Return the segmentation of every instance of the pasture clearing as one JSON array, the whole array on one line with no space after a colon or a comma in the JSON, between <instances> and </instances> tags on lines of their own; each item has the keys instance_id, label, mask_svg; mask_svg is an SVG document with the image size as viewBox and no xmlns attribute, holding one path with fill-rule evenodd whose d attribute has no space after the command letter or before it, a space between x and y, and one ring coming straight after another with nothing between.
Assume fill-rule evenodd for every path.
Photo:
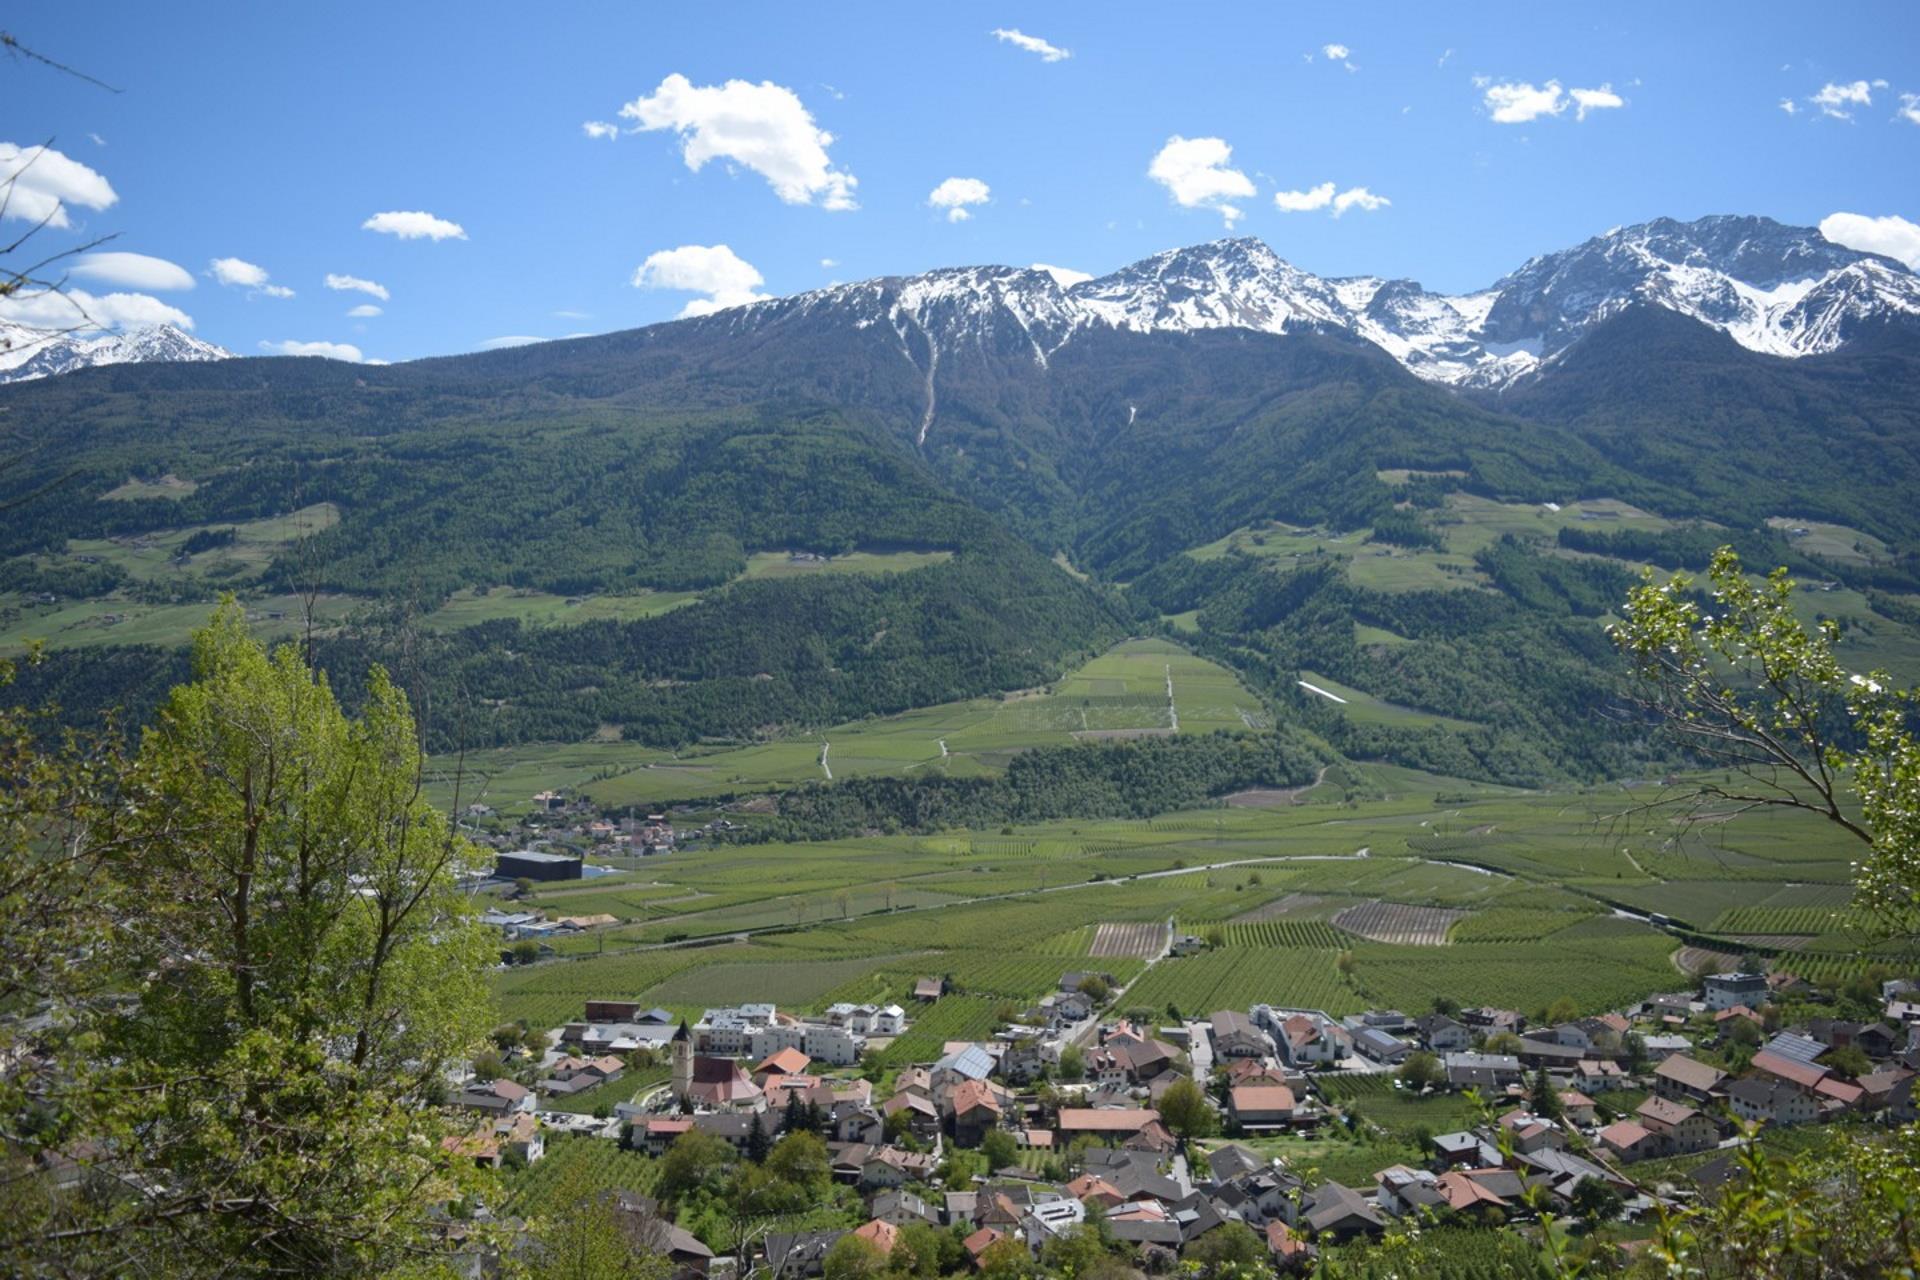
<instances>
[{"instance_id":1,"label":"pasture clearing","mask_svg":"<svg viewBox=\"0 0 1920 1280\"><path fill-rule=\"evenodd\" d=\"M1347 577L1359 587L1385 592L1485 587L1487 581L1474 565L1470 555L1424 548L1410 549L1372 541L1370 528L1336 533L1320 528L1293 526L1275 520L1242 527L1214 541L1188 550L1185 554L1203 562L1234 554L1272 563L1276 568L1289 569L1327 563L1343 563Z\"/></svg>"},{"instance_id":2,"label":"pasture clearing","mask_svg":"<svg viewBox=\"0 0 1920 1280\"><path fill-rule=\"evenodd\" d=\"M1782 532L1796 549L1808 554L1847 564L1873 564L1892 558L1892 551L1884 541L1875 536L1841 524L1787 516L1770 516L1765 519L1766 526Z\"/></svg>"},{"instance_id":3,"label":"pasture clearing","mask_svg":"<svg viewBox=\"0 0 1920 1280\"><path fill-rule=\"evenodd\" d=\"M1444 506L1430 517L1430 524L1444 536L1449 551L1470 557L1508 534L1550 544L1556 551L1558 532L1562 527L1607 531L1627 529L1652 532L1674 529L1674 522L1613 498L1596 497L1566 502L1555 510L1544 504L1507 504L1457 491L1448 494Z\"/></svg>"},{"instance_id":4,"label":"pasture clearing","mask_svg":"<svg viewBox=\"0 0 1920 1280\"><path fill-rule=\"evenodd\" d=\"M325 501L274 517L186 526L98 539L70 539L63 555L33 557L43 567L82 560L112 564L138 582L184 582L201 580L239 586L258 578L274 558L303 538L325 531L340 522L339 507ZM229 536L229 541L189 553L188 543L198 535Z\"/></svg>"},{"instance_id":5,"label":"pasture clearing","mask_svg":"<svg viewBox=\"0 0 1920 1280\"><path fill-rule=\"evenodd\" d=\"M653 617L697 600L701 593L692 591L642 591L613 595L566 596L526 589L495 587L491 589L463 589L452 594L445 603L419 620L422 627L434 631L447 631L508 618L529 626L563 626L603 620L626 621Z\"/></svg>"},{"instance_id":6,"label":"pasture clearing","mask_svg":"<svg viewBox=\"0 0 1920 1280\"><path fill-rule=\"evenodd\" d=\"M15 593L0 594L0 654L19 653L37 641L50 650L116 645L150 645L173 649L187 644L195 632L206 626L218 605L211 603L148 605L112 597L43 605L32 604ZM274 642L294 639L304 632L305 597L278 595L241 601L252 631L263 640ZM328 594L313 600L315 623L323 629L342 621L366 603L355 597Z\"/></svg>"},{"instance_id":7,"label":"pasture clearing","mask_svg":"<svg viewBox=\"0 0 1920 1280\"><path fill-rule=\"evenodd\" d=\"M1332 926L1375 942L1432 947L1445 945L1449 930L1470 913L1463 910L1409 905L1372 900L1347 908L1332 918Z\"/></svg>"},{"instance_id":8,"label":"pasture clearing","mask_svg":"<svg viewBox=\"0 0 1920 1280\"><path fill-rule=\"evenodd\" d=\"M857 551L829 557L801 550L761 550L748 555L743 579L781 578L827 574L871 574L901 572L949 562L954 556L952 549L904 550L881 552Z\"/></svg>"},{"instance_id":9,"label":"pasture clearing","mask_svg":"<svg viewBox=\"0 0 1920 1280\"><path fill-rule=\"evenodd\" d=\"M1325 675L1304 669L1299 672L1299 682L1308 696L1320 698L1336 708L1346 717L1358 723L1364 723L1418 727L1441 726L1458 730L1477 727L1465 721L1386 701L1341 683Z\"/></svg>"},{"instance_id":10,"label":"pasture clearing","mask_svg":"<svg viewBox=\"0 0 1920 1280\"><path fill-rule=\"evenodd\" d=\"M170 472L152 480L130 478L115 488L99 495L99 501L131 501L151 499L177 500L193 494L199 486L197 481L182 478Z\"/></svg>"}]
</instances>

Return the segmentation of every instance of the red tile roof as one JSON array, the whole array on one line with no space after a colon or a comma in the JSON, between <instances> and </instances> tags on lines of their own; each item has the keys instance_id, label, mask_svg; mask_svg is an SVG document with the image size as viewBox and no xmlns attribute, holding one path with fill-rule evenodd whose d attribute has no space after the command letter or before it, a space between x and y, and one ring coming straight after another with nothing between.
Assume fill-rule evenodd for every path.
<instances>
[{"instance_id":1,"label":"red tile roof","mask_svg":"<svg viewBox=\"0 0 1920 1280\"><path fill-rule=\"evenodd\" d=\"M873 1219L851 1232L854 1236L862 1238L875 1245L883 1255L891 1254L898 1237L898 1228L892 1224L878 1219Z\"/></svg>"},{"instance_id":2,"label":"red tile roof","mask_svg":"<svg viewBox=\"0 0 1920 1280\"><path fill-rule=\"evenodd\" d=\"M787 1047L767 1056L755 1069L756 1074L764 1072L792 1076L804 1074L812 1059L797 1048Z\"/></svg>"},{"instance_id":3,"label":"red tile roof","mask_svg":"<svg viewBox=\"0 0 1920 1280\"><path fill-rule=\"evenodd\" d=\"M1151 1109L1103 1109L1063 1108L1059 1114L1059 1129L1069 1132L1135 1133L1159 1120L1159 1112Z\"/></svg>"},{"instance_id":4,"label":"red tile roof","mask_svg":"<svg viewBox=\"0 0 1920 1280\"><path fill-rule=\"evenodd\" d=\"M1629 1149L1654 1137L1652 1132L1636 1122L1622 1120L1599 1131L1598 1138L1605 1144L1621 1150Z\"/></svg>"},{"instance_id":5,"label":"red tile roof","mask_svg":"<svg viewBox=\"0 0 1920 1280\"><path fill-rule=\"evenodd\" d=\"M1275 1112L1291 1114L1295 1106L1295 1099L1292 1089L1284 1085L1243 1085L1232 1089L1229 1096L1232 1109L1237 1113L1260 1112L1268 1113Z\"/></svg>"},{"instance_id":6,"label":"red tile roof","mask_svg":"<svg viewBox=\"0 0 1920 1280\"><path fill-rule=\"evenodd\" d=\"M1810 1090L1814 1088L1831 1073L1829 1068L1792 1059L1764 1050L1754 1054L1750 1066L1755 1070Z\"/></svg>"},{"instance_id":7,"label":"red tile roof","mask_svg":"<svg viewBox=\"0 0 1920 1280\"><path fill-rule=\"evenodd\" d=\"M986 1081L969 1080L956 1087L951 1096L951 1105L955 1115L961 1115L981 1107L987 1108L997 1115L1003 1111L990 1086Z\"/></svg>"}]
</instances>

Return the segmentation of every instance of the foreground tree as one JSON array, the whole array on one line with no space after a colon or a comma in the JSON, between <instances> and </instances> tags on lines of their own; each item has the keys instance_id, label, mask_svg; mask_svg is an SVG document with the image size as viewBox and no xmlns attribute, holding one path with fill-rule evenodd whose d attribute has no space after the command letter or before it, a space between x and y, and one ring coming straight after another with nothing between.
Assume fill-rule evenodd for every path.
<instances>
[{"instance_id":1,"label":"foreground tree","mask_svg":"<svg viewBox=\"0 0 1920 1280\"><path fill-rule=\"evenodd\" d=\"M1704 602L1686 574L1635 588L1613 636L1650 691L1642 703L1694 754L1739 781L1690 787L1677 800L1695 811L1786 809L1817 813L1861 842L1864 857L1856 864L1857 897L1884 932L1911 937L1920 921L1920 744L1912 731L1915 691L1896 689L1885 673L1849 673L1834 655L1839 630L1831 621L1809 628L1792 612L1792 582L1782 568L1759 584L1747 578L1732 550L1723 547L1712 559ZM1920 1271L1920 1127L1909 1125L1888 1135L1862 1135L1823 1153L1780 1160L1753 1142L1738 1149L1736 1174L1704 1208L1668 1217L1642 1259L1642 1271L1664 1277L1753 1277L1757 1280L1912 1275Z\"/></svg>"},{"instance_id":2,"label":"foreground tree","mask_svg":"<svg viewBox=\"0 0 1920 1280\"><path fill-rule=\"evenodd\" d=\"M1642 705L1692 753L1737 781L1693 785L1671 801L1721 812L1782 808L1817 813L1864 845L1856 876L1861 904L1887 932L1910 935L1920 929L1920 744L1912 730L1916 691L1897 688L1886 672L1850 673L1834 654L1840 629L1831 619L1808 628L1792 610L1792 581L1783 567L1758 584L1748 577L1730 548L1715 554L1704 587L1685 574L1634 588L1613 637L1642 680Z\"/></svg>"},{"instance_id":3,"label":"foreground tree","mask_svg":"<svg viewBox=\"0 0 1920 1280\"><path fill-rule=\"evenodd\" d=\"M486 1040L490 1007L482 976L492 950L458 883L480 860L420 794L421 756L407 702L380 669L370 673L363 717L353 721L291 646L270 655L249 633L239 606L225 604L195 642L195 681L174 691L133 759L96 796L93 892L75 911L98 934L86 968L48 994L50 1030L34 1047L55 1067L24 1110L42 1121L30 1134L14 1133L13 1157L75 1169L59 1192L47 1178L10 1181L6 1231L47 1274L147 1274L162 1259L168 1274L357 1275L387 1269L435 1251L431 1207L460 1193L464 1173L440 1146L448 1129L429 1105L450 1069Z\"/></svg>"}]
</instances>

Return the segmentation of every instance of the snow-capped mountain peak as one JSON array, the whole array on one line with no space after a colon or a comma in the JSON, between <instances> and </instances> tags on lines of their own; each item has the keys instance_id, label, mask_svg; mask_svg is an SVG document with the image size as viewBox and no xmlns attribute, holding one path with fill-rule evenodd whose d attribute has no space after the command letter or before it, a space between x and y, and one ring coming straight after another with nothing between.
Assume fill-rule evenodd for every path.
<instances>
[{"instance_id":1,"label":"snow-capped mountain peak","mask_svg":"<svg viewBox=\"0 0 1920 1280\"><path fill-rule=\"evenodd\" d=\"M975 346L1010 354L1024 349L1039 365L1078 333L1098 327L1145 332L1240 328L1272 333L1341 328L1375 343L1423 379L1450 385L1500 387L1537 369L1601 322L1635 305L1663 306L1717 328L1751 350L1791 357L1835 350L1868 322L1893 319L1920 323L1920 278L1897 261L1835 245L1814 228L1791 227L1760 217L1713 216L1685 223L1668 218L1612 230L1570 249L1536 257L1485 289L1462 295L1433 294L1414 281L1373 277L1325 278L1294 267L1256 238L1225 239L1159 253L1107 275L1064 286L1046 269L999 267L950 268L915 277L884 278L758 304L714 317L730 327L754 326L797 311L852 310L860 327L888 323L918 365L924 354Z\"/></svg>"},{"instance_id":2,"label":"snow-capped mountain peak","mask_svg":"<svg viewBox=\"0 0 1920 1280\"><path fill-rule=\"evenodd\" d=\"M123 363L201 361L229 359L233 353L166 324L137 328L118 333L98 331L50 334L46 331L0 321L0 383L28 380L57 375L84 368Z\"/></svg>"}]
</instances>

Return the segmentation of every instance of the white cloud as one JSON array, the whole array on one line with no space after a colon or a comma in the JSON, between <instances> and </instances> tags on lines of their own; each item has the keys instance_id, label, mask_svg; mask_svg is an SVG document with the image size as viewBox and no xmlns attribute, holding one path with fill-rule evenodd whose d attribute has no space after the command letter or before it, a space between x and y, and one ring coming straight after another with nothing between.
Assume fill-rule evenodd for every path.
<instances>
[{"instance_id":1,"label":"white cloud","mask_svg":"<svg viewBox=\"0 0 1920 1280\"><path fill-rule=\"evenodd\" d=\"M1455 48L1449 47L1440 55L1436 62L1436 67L1444 67L1448 61L1452 58L1455 52Z\"/></svg>"},{"instance_id":2,"label":"white cloud","mask_svg":"<svg viewBox=\"0 0 1920 1280\"><path fill-rule=\"evenodd\" d=\"M1903 119L1912 124L1920 125L1920 94L1910 93L1902 93L1901 98L1901 105L1896 114L1896 118Z\"/></svg>"},{"instance_id":3,"label":"white cloud","mask_svg":"<svg viewBox=\"0 0 1920 1280\"><path fill-rule=\"evenodd\" d=\"M1049 273L1060 287L1067 288L1095 278L1087 272L1040 263L1034 263L1030 269Z\"/></svg>"},{"instance_id":4,"label":"white cloud","mask_svg":"<svg viewBox=\"0 0 1920 1280\"><path fill-rule=\"evenodd\" d=\"M1848 84L1828 83L1806 100L1827 117L1845 120L1852 119L1851 108L1858 106L1871 106L1871 85L1866 80L1857 80Z\"/></svg>"},{"instance_id":5,"label":"white cloud","mask_svg":"<svg viewBox=\"0 0 1920 1280\"><path fill-rule=\"evenodd\" d=\"M89 132L88 137L96 146L105 147L108 145L107 140L102 135L97 132Z\"/></svg>"},{"instance_id":6,"label":"white cloud","mask_svg":"<svg viewBox=\"0 0 1920 1280\"><path fill-rule=\"evenodd\" d=\"M1026 34L1016 28L996 28L990 34L1002 41L1039 56L1046 62L1051 63L1061 61L1071 57L1071 51L1054 45L1042 38Z\"/></svg>"},{"instance_id":7,"label":"white cloud","mask_svg":"<svg viewBox=\"0 0 1920 1280\"><path fill-rule=\"evenodd\" d=\"M695 86L683 75L671 74L651 94L624 105L618 114L635 122L640 131L672 130L680 137L685 165L696 172L714 158L737 163L765 177L781 201L792 204L818 204L827 210L850 210L857 207L853 194L857 179L832 167L828 151L834 136L819 127L794 91L768 81L757 84L735 79L718 86Z\"/></svg>"},{"instance_id":8,"label":"white cloud","mask_svg":"<svg viewBox=\"0 0 1920 1280\"><path fill-rule=\"evenodd\" d=\"M189 290L195 287L195 281L187 270L168 260L130 252L96 252L83 255L72 265L72 275L139 290Z\"/></svg>"},{"instance_id":9,"label":"white cloud","mask_svg":"<svg viewBox=\"0 0 1920 1280\"><path fill-rule=\"evenodd\" d=\"M1175 134L1152 159L1147 175L1166 187L1175 201L1183 207L1211 209L1220 213L1230 229L1244 211L1227 202L1235 198L1252 198L1256 193L1253 182L1243 173L1230 167L1231 146L1219 137L1186 138Z\"/></svg>"},{"instance_id":10,"label":"white cloud","mask_svg":"<svg viewBox=\"0 0 1920 1280\"><path fill-rule=\"evenodd\" d=\"M976 178L964 177L949 177L936 186L926 199L929 206L946 210L949 222L962 222L971 216L969 206L989 203L990 189L987 183Z\"/></svg>"},{"instance_id":11,"label":"white cloud","mask_svg":"<svg viewBox=\"0 0 1920 1280\"><path fill-rule=\"evenodd\" d=\"M588 138L614 140L619 136L619 125L610 122L596 121L587 121L582 124L583 134Z\"/></svg>"},{"instance_id":12,"label":"white cloud","mask_svg":"<svg viewBox=\"0 0 1920 1280\"><path fill-rule=\"evenodd\" d=\"M1792 98L1782 98L1779 102L1779 107L1782 111L1790 116L1797 114L1798 110L1798 106Z\"/></svg>"},{"instance_id":13,"label":"white cloud","mask_svg":"<svg viewBox=\"0 0 1920 1280\"><path fill-rule=\"evenodd\" d=\"M1388 206L1392 203L1388 198L1374 194L1365 186L1356 186L1341 192L1333 199L1333 216L1337 218L1352 208L1358 208L1369 213Z\"/></svg>"},{"instance_id":14,"label":"white cloud","mask_svg":"<svg viewBox=\"0 0 1920 1280\"><path fill-rule=\"evenodd\" d=\"M1860 251L1881 254L1903 262L1912 269L1920 270L1920 225L1896 215L1877 217L1837 211L1820 222L1819 229L1827 239L1837 244Z\"/></svg>"},{"instance_id":15,"label":"white cloud","mask_svg":"<svg viewBox=\"0 0 1920 1280\"><path fill-rule=\"evenodd\" d=\"M824 257L819 260L819 264L822 269L832 269L840 265L838 260L828 257Z\"/></svg>"},{"instance_id":16,"label":"white cloud","mask_svg":"<svg viewBox=\"0 0 1920 1280\"><path fill-rule=\"evenodd\" d=\"M262 341L259 345L265 351L285 356L308 357L321 357L349 362L359 363L365 361L361 349L352 344L323 341L310 341L285 340L276 342Z\"/></svg>"},{"instance_id":17,"label":"white cloud","mask_svg":"<svg viewBox=\"0 0 1920 1280\"><path fill-rule=\"evenodd\" d=\"M75 206L102 211L119 200L106 178L94 170L56 150L39 145L24 148L12 143L0 143L0 184L12 183L6 198L5 217L63 228L71 226L68 209Z\"/></svg>"},{"instance_id":18,"label":"white cloud","mask_svg":"<svg viewBox=\"0 0 1920 1280\"><path fill-rule=\"evenodd\" d=\"M373 318L383 314L383 309L377 304L360 304L350 309L346 314L349 318Z\"/></svg>"},{"instance_id":19,"label":"white cloud","mask_svg":"<svg viewBox=\"0 0 1920 1280\"><path fill-rule=\"evenodd\" d=\"M1283 212L1299 212L1316 210L1328 207L1334 198L1336 188L1333 182L1325 182L1304 191L1277 191L1273 199L1276 208Z\"/></svg>"},{"instance_id":20,"label":"white cloud","mask_svg":"<svg viewBox=\"0 0 1920 1280\"><path fill-rule=\"evenodd\" d=\"M1321 52L1329 62L1342 63L1347 71L1352 72L1359 70L1351 60L1351 48L1338 42L1322 45ZM1310 54L1307 60L1311 60Z\"/></svg>"},{"instance_id":21,"label":"white cloud","mask_svg":"<svg viewBox=\"0 0 1920 1280\"><path fill-rule=\"evenodd\" d=\"M1549 81L1545 87L1537 88L1528 82L1488 84L1484 92L1484 104L1496 123L1525 123L1544 115L1556 115L1565 110L1563 90L1557 81Z\"/></svg>"},{"instance_id":22,"label":"white cloud","mask_svg":"<svg viewBox=\"0 0 1920 1280\"><path fill-rule=\"evenodd\" d=\"M233 257L213 259L210 264L209 272L218 284L251 288L258 288L267 283L269 277L266 270L258 265Z\"/></svg>"},{"instance_id":23,"label":"white cloud","mask_svg":"<svg viewBox=\"0 0 1920 1280\"><path fill-rule=\"evenodd\" d=\"M484 340L478 344L478 349L489 351L506 349L542 343L553 340L542 336L528 335L504 335Z\"/></svg>"},{"instance_id":24,"label":"white cloud","mask_svg":"<svg viewBox=\"0 0 1920 1280\"><path fill-rule=\"evenodd\" d=\"M688 245L652 253L636 271L631 283L636 287L686 291L709 295L689 301L680 313L682 318L710 314L715 311L767 299L767 295L755 291L765 281L759 271L737 255L725 244L710 246Z\"/></svg>"},{"instance_id":25,"label":"white cloud","mask_svg":"<svg viewBox=\"0 0 1920 1280\"><path fill-rule=\"evenodd\" d=\"M1610 84L1604 84L1596 89L1573 88L1570 93L1576 105L1576 122L1585 120L1590 111L1622 108L1625 100L1612 90Z\"/></svg>"},{"instance_id":26,"label":"white cloud","mask_svg":"<svg viewBox=\"0 0 1920 1280\"><path fill-rule=\"evenodd\" d=\"M1584 121L1590 111L1621 108L1625 102L1607 83L1595 88L1565 90L1556 79L1536 88L1531 82L1493 82L1488 77L1475 76L1472 83L1483 91L1483 104L1494 122L1506 124L1527 123L1544 116L1560 116L1570 105L1576 108L1575 121Z\"/></svg>"},{"instance_id":27,"label":"white cloud","mask_svg":"<svg viewBox=\"0 0 1920 1280\"><path fill-rule=\"evenodd\" d=\"M1307 212L1325 209L1331 211L1332 216L1337 217L1354 208L1371 212L1390 205L1391 200L1373 193L1366 186L1355 186L1336 193L1336 185L1331 182L1323 182L1309 189L1276 192L1273 199L1275 207L1282 212Z\"/></svg>"},{"instance_id":28,"label":"white cloud","mask_svg":"<svg viewBox=\"0 0 1920 1280\"><path fill-rule=\"evenodd\" d=\"M328 273L323 280L329 290L362 292L383 302L390 300L390 292L386 287L374 281L342 274Z\"/></svg>"},{"instance_id":29,"label":"white cloud","mask_svg":"<svg viewBox=\"0 0 1920 1280\"><path fill-rule=\"evenodd\" d=\"M101 331L166 324L190 331L195 323L185 312L147 294L116 292L98 296L76 287L57 292L45 291L29 295L0 298L0 319L36 329Z\"/></svg>"},{"instance_id":30,"label":"white cloud","mask_svg":"<svg viewBox=\"0 0 1920 1280\"><path fill-rule=\"evenodd\" d=\"M467 239L466 231L458 224L423 211L387 211L374 214L363 222L362 229L393 235L401 239L430 239L436 241L452 238Z\"/></svg>"},{"instance_id":31,"label":"white cloud","mask_svg":"<svg viewBox=\"0 0 1920 1280\"><path fill-rule=\"evenodd\" d=\"M207 273L221 285L239 287L271 297L284 299L294 297L294 291L290 288L270 283L268 272L262 267L236 257L212 259Z\"/></svg>"}]
</instances>

